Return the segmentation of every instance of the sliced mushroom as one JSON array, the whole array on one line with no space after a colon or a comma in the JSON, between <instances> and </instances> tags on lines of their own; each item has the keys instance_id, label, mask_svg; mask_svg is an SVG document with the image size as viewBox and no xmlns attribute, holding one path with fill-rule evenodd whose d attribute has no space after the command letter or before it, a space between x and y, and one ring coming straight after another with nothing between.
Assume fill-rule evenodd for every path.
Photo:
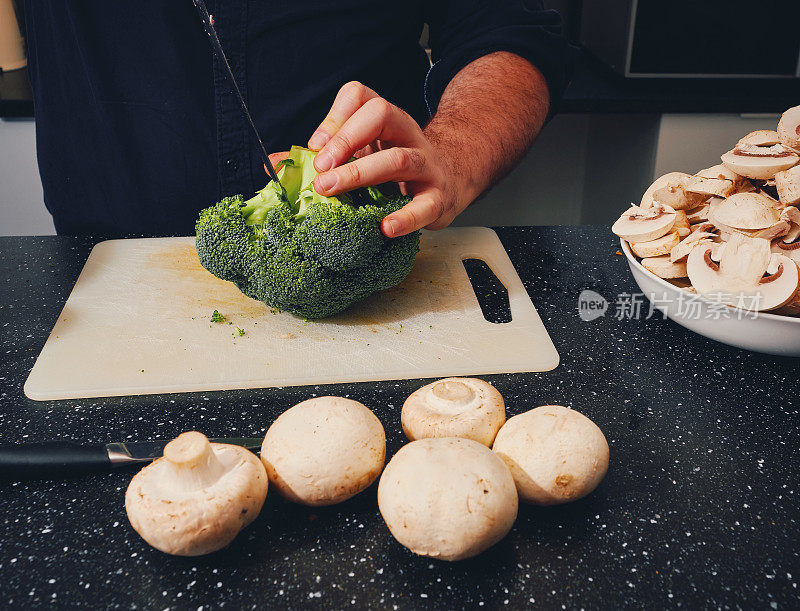
<instances>
[{"instance_id":1,"label":"sliced mushroom","mask_svg":"<svg viewBox=\"0 0 800 611\"><path fill-rule=\"evenodd\" d=\"M792 229L791 217L787 216L781 208L779 203L763 193L741 193L724 200L712 202L710 206L709 219L719 231L725 241L730 234L738 233L747 237L769 240L785 235Z\"/></svg>"},{"instance_id":2,"label":"sliced mushroom","mask_svg":"<svg viewBox=\"0 0 800 611\"><path fill-rule=\"evenodd\" d=\"M800 152L800 106L796 106L789 109L783 113L777 127L777 132L780 138L781 143L786 147Z\"/></svg>"},{"instance_id":3,"label":"sliced mushroom","mask_svg":"<svg viewBox=\"0 0 800 611\"><path fill-rule=\"evenodd\" d=\"M800 239L795 239L794 241L786 242L783 240L774 240L771 245L771 252L774 254L779 254L787 257L793 260L796 264L800 265Z\"/></svg>"},{"instance_id":4,"label":"sliced mushroom","mask_svg":"<svg viewBox=\"0 0 800 611\"><path fill-rule=\"evenodd\" d=\"M752 181L748 180L744 180L737 188L736 193L747 193L756 192L759 190L756 186Z\"/></svg>"},{"instance_id":5,"label":"sliced mushroom","mask_svg":"<svg viewBox=\"0 0 800 611\"><path fill-rule=\"evenodd\" d=\"M729 228L747 230L764 229L772 226L780 220L779 213L773 204L773 200L760 193L739 193L722 200L716 200L710 204L708 220L717 227L727 231Z\"/></svg>"},{"instance_id":6,"label":"sliced mushroom","mask_svg":"<svg viewBox=\"0 0 800 611\"><path fill-rule=\"evenodd\" d=\"M780 202L786 205L795 205L800 203L800 164L791 169L779 172L775 174L775 185Z\"/></svg>"},{"instance_id":7,"label":"sliced mushroom","mask_svg":"<svg viewBox=\"0 0 800 611\"><path fill-rule=\"evenodd\" d=\"M725 295L724 304L756 310L775 310L781 314L800 316L800 157L800 105L783 113L776 130L756 130L739 139L734 148L721 156L721 163L699 171L693 176L680 172L671 172L657 178L643 194L640 206L633 206L614 223L614 233L626 240L631 251L645 269L686 291L709 295L709 288Z\"/></svg>"},{"instance_id":8,"label":"sliced mushroom","mask_svg":"<svg viewBox=\"0 0 800 611\"><path fill-rule=\"evenodd\" d=\"M691 282L687 279L666 279L666 281L675 286L690 293L696 294L696 290L692 287Z\"/></svg>"},{"instance_id":9,"label":"sliced mushroom","mask_svg":"<svg viewBox=\"0 0 800 611\"><path fill-rule=\"evenodd\" d=\"M733 234L723 249L713 245L703 245L692 250L688 257L687 268L692 284L699 294L726 304L752 310L763 311L778 308L791 300L800 283L797 265L789 257L770 253L770 243L762 239ZM719 263L713 256L714 249L718 249Z\"/></svg>"},{"instance_id":10,"label":"sliced mushroom","mask_svg":"<svg viewBox=\"0 0 800 611\"><path fill-rule=\"evenodd\" d=\"M795 242L800 236L800 210L793 206L787 206L781 213L780 219L787 222L790 224L790 228L783 237L783 241L786 243Z\"/></svg>"},{"instance_id":11,"label":"sliced mushroom","mask_svg":"<svg viewBox=\"0 0 800 611\"><path fill-rule=\"evenodd\" d=\"M767 147L782 143L777 131L771 130L758 130L749 133L738 141L737 146L744 145L752 145L762 147L766 146Z\"/></svg>"},{"instance_id":12,"label":"sliced mushroom","mask_svg":"<svg viewBox=\"0 0 800 611\"><path fill-rule=\"evenodd\" d=\"M678 233L680 238L688 236L691 232L691 226L687 215L685 211L681 210L677 210L675 222L673 228Z\"/></svg>"},{"instance_id":13,"label":"sliced mushroom","mask_svg":"<svg viewBox=\"0 0 800 611\"><path fill-rule=\"evenodd\" d=\"M779 196L777 190L775 186L774 176L772 180L766 181L759 181L760 184L758 185L757 190L760 193L770 198L775 201L777 206L782 208L786 204L782 204L779 200Z\"/></svg>"},{"instance_id":14,"label":"sliced mushroom","mask_svg":"<svg viewBox=\"0 0 800 611\"><path fill-rule=\"evenodd\" d=\"M785 316L796 317L800 317L800 301L795 297L794 299L780 308L775 309L771 313Z\"/></svg>"},{"instance_id":15,"label":"sliced mushroom","mask_svg":"<svg viewBox=\"0 0 800 611\"><path fill-rule=\"evenodd\" d=\"M691 284L688 278L681 278L677 279L668 279L667 281L671 284L680 288L690 288Z\"/></svg>"},{"instance_id":16,"label":"sliced mushroom","mask_svg":"<svg viewBox=\"0 0 800 611\"><path fill-rule=\"evenodd\" d=\"M776 210L780 211L784 209L786 205L780 202L777 197L777 192L774 188L771 191L764 188L762 184L762 188L758 189L757 193L764 198L767 198L763 201L770 203Z\"/></svg>"},{"instance_id":17,"label":"sliced mushroom","mask_svg":"<svg viewBox=\"0 0 800 611\"><path fill-rule=\"evenodd\" d=\"M644 209L638 206L631 206L612 226L613 233L631 243L649 241L669 233L675 223L676 213L671 207L655 204L648 209Z\"/></svg>"},{"instance_id":18,"label":"sliced mushroom","mask_svg":"<svg viewBox=\"0 0 800 611\"><path fill-rule=\"evenodd\" d=\"M691 179L691 175L681 172L670 172L656 179L647 189L643 195L639 206L644 209L649 209L655 202L653 195L656 191L661 189L670 185L680 185L684 184Z\"/></svg>"},{"instance_id":19,"label":"sliced mushroom","mask_svg":"<svg viewBox=\"0 0 800 611\"><path fill-rule=\"evenodd\" d=\"M758 238L766 240L770 240L787 235L791 228L791 224L783 219L768 228L761 230L750 232L739 232L749 237Z\"/></svg>"},{"instance_id":20,"label":"sliced mushroom","mask_svg":"<svg viewBox=\"0 0 800 611\"><path fill-rule=\"evenodd\" d=\"M708 196L704 194L688 191L687 186L693 177L680 173L674 173L680 175L672 180L668 181L666 185L653 191L652 196L654 203L659 203L670 207L675 210L683 210L695 208L706 200Z\"/></svg>"},{"instance_id":21,"label":"sliced mushroom","mask_svg":"<svg viewBox=\"0 0 800 611\"><path fill-rule=\"evenodd\" d=\"M686 186L686 190L706 196L713 196L725 198L735 193L746 181L740 176L723 165L720 164L703 170L699 172L689 180Z\"/></svg>"},{"instance_id":22,"label":"sliced mushroom","mask_svg":"<svg viewBox=\"0 0 800 611\"><path fill-rule=\"evenodd\" d=\"M722 165L739 175L754 179L765 180L773 178L776 173L794 167L800 160L798 154L780 144L772 146L758 146L750 144L741 144L721 156Z\"/></svg>"},{"instance_id":23,"label":"sliced mushroom","mask_svg":"<svg viewBox=\"0 0 800 611\"><path fill-rule=\"evenodd\" d=\"M778 314L796 317L800 316L800 288L792 298L792 299L779 308L773 310L773 314Z\"/></svg>"},{"instance_id":24,"label":"sliced mushroom","mask_svg":"<svg viewBox=\"0 0 800 611\"><path fill-rule=\"evenodd\" d=\"M721 240L719 231L712 223L708 222L704 222L691 225L691 234L701 232L705 232L711 234L710 239L717 241Z\"/></svg>"},{"instance_id":25,"label":"sliced mushroom","mask_svg":"<svg viewBox=\"0 0 800 611\"><path fill-rule=\"evenodd\" d=\"M677 231L673 231L663 236L652 241L633 243L630 244L631 251L638 257L642 258L655 257L667 254L680 242L680 237Z\"/></svg>"},{"instance_id":26,"label":"sliced mushroom","mask_svg":"<svg viewBox=\"0 0 800 611\"><path fill-rule=\"evenodd\" d=\"M697 207L686 212L687 219L691 225L700 222L708 221L708 214L710 207L710 201L712 201L716 198L712 198L708 202L704 203Z\"/></svg>"},{"instance_id":27,"label":"sliced mushroom","mask_svg":"<svg viewBox=\"0 0 800 611\"><path fill-rule=\"evenodd\" d=\"M711 222L707 221L691 225L692 233L701 232L705 232L713 234L717 230Z\"/></svg>"},{"instance_id":28,"label":"sliced mushroom","mask_svg":"<svg viewBox=\"0 0 800 611\"><path fill-rule=\"evenodd\" d=\"M195 556L210 553L228 545L242 529L257 517L264 503L268 487L267 474L264 467L255 455L240 446L212 443L200 432L186 432L166 445L163 457L156 460L133 477L125 496L125 506L131 525L150 545L168 554L184 556Z\"/></svg>"},{"instance_id":29,"label":"sliced mushroom","mask_svg":"<svg viewBox=\"0 0 800 611\"><path fill-rule=\"evenodd\" d=\"M697 231L691 234L670 250L670 262L677 263L686 259L693 248L703 244L709 244L713 243L711 238L715 237L713 233L702 231Z\"/></svg>"},{"instance_id":30,"label":"sliced mushroom","mask_svg":"<svg viewBox=\"0 0 800 611\"><path fill-rule=\"evenodd\" d=\"M687 268L685 262L679 262L673 263L670 259L669 255L641 259L642 266L649 271L659 277L665 279L682 278L687 277Z\"/></svg>"}]
</instances>

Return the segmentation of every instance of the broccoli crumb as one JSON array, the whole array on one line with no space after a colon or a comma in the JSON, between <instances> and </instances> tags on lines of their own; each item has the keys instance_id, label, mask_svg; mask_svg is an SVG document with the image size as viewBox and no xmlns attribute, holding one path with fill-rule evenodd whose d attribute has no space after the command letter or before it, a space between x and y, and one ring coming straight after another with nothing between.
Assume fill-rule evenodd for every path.
<instances>
[{"instance_id":1,"label":"broccoli crumb","mask_svg":"<svg viewBox=\"0 0 800 611\"><path fill-rule=\"evenodd\" d=\"M220 323L225 321L225 316L221 314L218 310L215 309L211 317L211 322L216 323Z\"/></svg>"},{"instance_id":2,"label":"broccoli crumb","mask_svg":"<svg viewBox=\"0 0 800 611\"><path fill-rule=\"evenodd\" d=\"M236 328L235 326L234 336L240 336L238 337L245 335L245 331L237 326Z\"/></svg>"}]
</instances>

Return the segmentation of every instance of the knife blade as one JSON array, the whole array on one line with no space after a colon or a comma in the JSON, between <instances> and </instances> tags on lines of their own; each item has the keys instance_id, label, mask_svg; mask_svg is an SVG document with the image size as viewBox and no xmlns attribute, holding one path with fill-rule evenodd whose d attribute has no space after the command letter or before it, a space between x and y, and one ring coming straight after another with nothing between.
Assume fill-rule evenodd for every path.
<instances>
[{"instance_id":1,"label":"knife blade","mask_svg":"<svg viewBox=\"0 0 800 611\"><path fill-rule=\"evenodd\" d=\"M214 52L218 60L224 66L226 75L234 90L246 119L259 146L266 171L273 181L282 186L263 143L250 113L220 42L214 26L213 19L206 6L204 0L192 0L199 15L205 31L208 36Z\"/></svg>"},{"instance_id":2,"label":"knife blade","mask_svg":"<svg viewBox=\"0 0 800 611\"><path fill-rule=\"evenodd\" d=\"M34 478L65 476L93 472L102 472L125 466L143 465L161 456L166 445L171 439L138 442L117 442L105 444L85 445L67 441L52 441L29 444L11 445L0 446L0 480L20 480ZM211 438L210 442L238 445L255 452L260 449L263 438Z\"/></svg>"}]
</instances>

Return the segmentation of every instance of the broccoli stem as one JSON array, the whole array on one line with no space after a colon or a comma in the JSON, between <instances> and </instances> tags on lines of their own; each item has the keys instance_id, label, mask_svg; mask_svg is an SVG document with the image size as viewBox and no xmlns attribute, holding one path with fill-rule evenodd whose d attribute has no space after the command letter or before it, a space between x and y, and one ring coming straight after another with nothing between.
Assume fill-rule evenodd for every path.
<instances>
[{"instance_id":1,"label":"broccoli stem","mask_svg":"<svg viewBox=\"0 0 800 611\"><path fill-rule=\"evenodd\" d=\"M306 217L307 201L300 199L301 192L309 189L317 173L313 163L316 152L302 147L292 146L288 157L289 163L284 164L279 168L278 173L281 183L270 182L253 197L245 202L241 211L248 225L263 224L269 210L281 204L289 204L298 221Z\"/></svg>"},{"instance_id":2,"label":"broccoli stem","mask_svg":"<svg viewBox=\"0 0 800 611\"><path fill-rule=\"evenodd\" d=\"M271 181L252 198L245 201L241 211L248 225L263 224L265 218L269 210L285 202L285 195L282 189L272 181Z\"/></svg>"},{"instance_id":3,"label":"broccoli stem","mask_svg":"<svg viewBox=\"0 0 800 611\"><path fill-rule=\"evenodd\" d=\"M376 187L368 187L349 193L342 193L335 197L327 197L316 193L313 187L313 181L317 174L314 164L315 152L305 148L293 146L285 163L279 166L278 173L282 184L270 182L253 197L245 201L241 211L246 220L247 225L259 225L263 224L269 211L279 205L288 205L296 221L300 222L306 218L312 204L330 204L339 202L356 207L362 202L380 206L385 205L389 199Z\"/></svg>"}]
</instances>

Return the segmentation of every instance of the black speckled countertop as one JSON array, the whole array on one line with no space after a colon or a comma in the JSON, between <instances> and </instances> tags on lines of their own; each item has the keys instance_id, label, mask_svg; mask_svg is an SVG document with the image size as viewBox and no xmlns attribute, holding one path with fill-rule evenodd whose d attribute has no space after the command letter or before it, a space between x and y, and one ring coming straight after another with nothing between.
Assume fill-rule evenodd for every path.
<instances>
[{"instance_id":1,"label":"black speckled countertop","mask_svg":"<svg viewBox=\"0 0 800 611\"><path fill-rule=\"evenodd\" d=\"M475 559L449 564L413 556L392 539L377 511L375 486L344 504L320 510L290 505L271 492L261 515L227 550L199 559L172 558L148 547L129 527L122 501L131 471L63 480L0 484L0 606L22 608L45 605L138 608L297 607L307 604L337 608L374 606L407 608L518 607L531 604L548 608L798 608L800 604L798 477L800 473L800 361L744 352L700 337L669 321L617 319L612 314L587 323L578 318L577 295L584 289L594 289L612 302L617 294L637 290L615 240L605 227L505 228L497 230L561 355L560 367L548 373L486 376L506 397L509 416L548 402L570 406L591 417L605 432L611 447L611 470L595 494L570 505L542 508L522 506L515 527L501 543ZM312 395L341 393L373 408L386 427L389 456L404 444L398 413L406 396L426 380L36 403L23 397L22 386L95 240L84 238L0 238L0 443L60 438L91 442L169 437L193 428L212 436L262 435L279 412Z\"/></svg>"}]
</instances>

